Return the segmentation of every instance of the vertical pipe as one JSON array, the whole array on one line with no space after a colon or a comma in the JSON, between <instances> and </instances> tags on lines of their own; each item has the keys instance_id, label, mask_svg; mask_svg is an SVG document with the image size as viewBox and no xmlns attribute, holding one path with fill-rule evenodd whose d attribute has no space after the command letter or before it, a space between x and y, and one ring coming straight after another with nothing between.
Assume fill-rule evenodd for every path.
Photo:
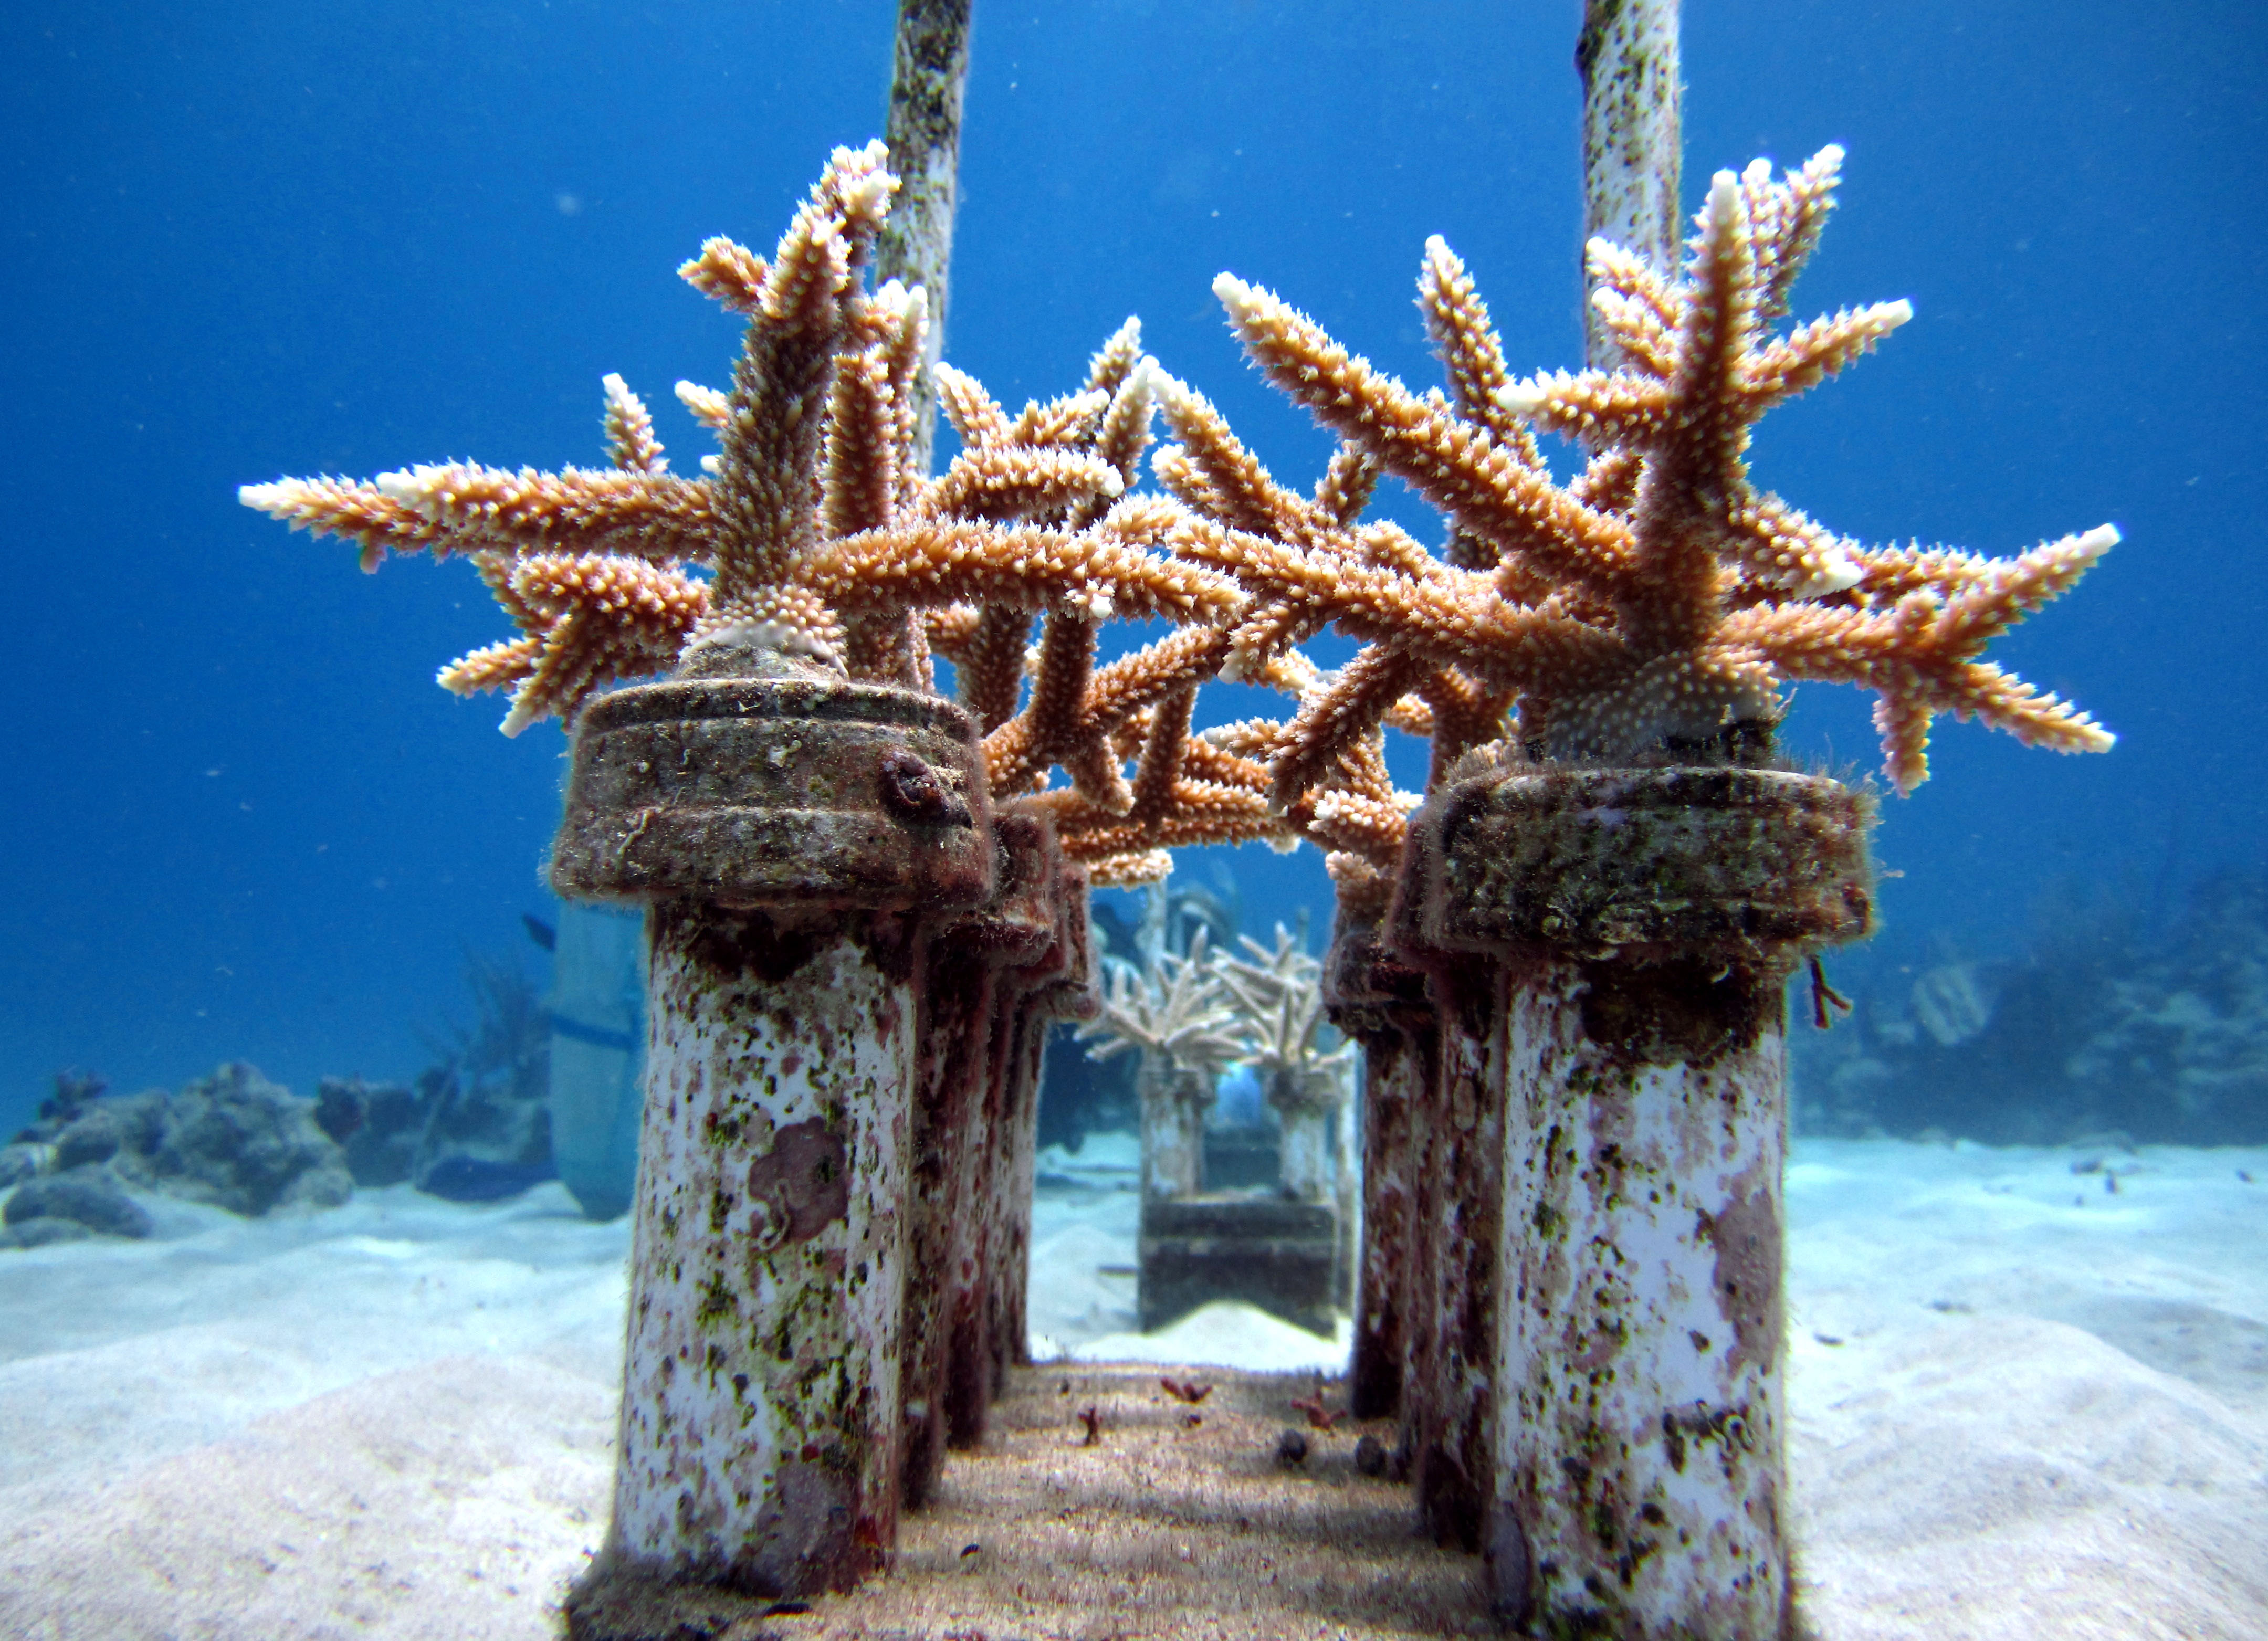
<instances>
[{"instance_id":1,"label":"vertical pipe","mask_svg":"<svg viewBox=\"0 0 2268 1641\"><path fill-rule=\"evenodd\" d=\"M924 1086L936 1090L926 1111L917 1113L915 1212L907 1301L907 1508L916 1507L929 1493L948 1443L968 1446L982 1439L990 1394L990 1183L1000 1103L994 1096L997 1036L1025 993L1017 973L1048 969L1067 920L1057 901L1066 889L1050 822L1037 810L1012 806L995 817L997 887L990 901L948 927L939 938L933 972L950 982L933 982L922 1052L936 1063Z\"/></svg>"},{"instance_id":2,"label":"vertical pipe","mask_svg":"<svg viewBox=\"0 0 2268 1641\"><path fill-rule=\"evenodd\" d=\"M990 1297L996 1396L1001 1393L1007 1366L1029 1364L1028 1299L1038 1107L1047 1042L1057 1020L1091 1019L1100 1008L1094 984L1086 868L1054 858L1051 851L1044 880L1053 886L1054 939L1042 959L1016 972L1020 992L1009 1045L1002 1109L1004 1130L991 1207Z\"/></svg>"},{"instance_id":3,"label":"vertical pipe","mask_svg":"<svg viewBox=\"0 0 2268 1641\"><path fill-rule=\"evenodd\" d=\"M1350 1375L1350 1409L1358 1420L1396 1416L1402 1411L1406 1364L1409 1290L1416 1277L1412 1255L1412 1221L1418 1199L1412 1162L1417 1130L1412 1115L1425 1067L1421 1044L1409 1034L1380 1032L1366 1039L1366 1127L1362 1170L1363 1235L1357 1280L1356 1315Z\"/></svg>"},{"instance_id":4,"label":"vertical pipe","mask_svg":"<svg viewBox=\"0 0 2268 1641\"><path fill-rule=\"evenodd\" d=\"M982 1153L981 1127L998 963L966 924L949 931L932 946L918 1051L921 1070L912 1131L903 1356L903 1508L913 1511L926 1502L941 1468L947 1439L953 1306L957 1285L983 1257L972 1233L978 1196L968 1161Z\"/></svg>"},{"instance_id":5,"label":"vertical pipe","mask_svg":"<svg viewBox=\"0 0 2268 1641\"><path fill-rule=\"evenodd\" d=\"M924 363L915 381L916 430L912 460L915 472L929 471L934 435L934 391L929 366L942 356L947 318L950 265L957 203L957 169L973 0L901 0L895 39L894 70L884 137L901 185L875 252L877 276L925 290L928 328Z\"/></svg>"},{"instance_id":6,"label":"vertical pipe","mask_svg":"<svg viewBox=\"0 0 2268 1641\"><path fill-rule=\"evenodd\" d=\"M1342 1099L1333 1122L1334 1172L1332 1202L1336 1227L1332 1284L1332 1306L1352 1315L1361 1262L1362 1219L1361 1155L1364 1144L1363 1106L1354 1100Z\"/></svg>"},{"instance_id":7,"label":"vertical pipe","mask_svg":"<svg viewBox=\"0 0 2268 1641\"><path fill-rule=\"evenodd\" d=\"M1464 1061L1495 1084L1499 1104L1493 1417L1485 1468L1485 1546L1504 1614L1541 1633L1611 1634L1628 1641L1738 1641L1786 1637L1792 1621L1785 1534L1780 1175L1785 1131L1784 980L1804 950L1865 935L1871 920L1870 801L1828 779L1749 768L1544 769L1514 765L1438 791L1417 816L1395 912L1398 931L1431 962L1454 1126Z\"/></svg>"},{"instance_id":8,"label":"vertical pipe","mask_svg":"<svg viewBox=\"0 0 2268 1641\"><path fill-rule=\"evenodd\" d=\"M583 713L552 871L554 886L571 897L648 902L648 1062L633 1234L631 1299L613 1519L606 1546L563 1603L570 1637L625 1641L733 1594L789 1597L850 1586L877 1564L895 1540L902 1471L907 1162L928 941L934 928L992 892L994 843L973 723L938 697L820 673L770 651L691 657L679 676L608 694Z\"/></svg>"},{"instance_id":9,"label":"vertical pipe","mask_svg":"<svg viewBox=\"0 0 2268 1641\"><path fill-rule=\"evenodd\" d=\"M1428 978L1440 1030L1431 1104L1429 1182L1438 1195L1430 1211L1432 1275L1425 1374L1412 1469L1420 1520L1440 1543L1480 1550L1491 1484L1499 1280L1504 1089L1501 1043L1501 975L1485 967L1469 964L1436 967Z\"/></svg>"},{"instance_id":10,"label":"vertical pipe","mask_svg":"<svg viewBox=\"0 0 2268 1641\"><path fill-rule=\"evenodd\" d=\"M1036 811L1011 806L998 818L1002 887L998 902L983 922L998 960L988 1011L974 1028L983 1045L970 1126L955 1152L954 1252L942 1314L946 1341L939 1390L949 1446L966 1448L982 1444L1005 1366L1028 1360L1026 1303L1040 1076L1048 1027L1058 1017L1090 1012L1086 873L1062 862L1049 823Z\"/></svg>"},{"instance_id":11,"label":"vertical pipe","mask_svg":"<svg viewBox=\"0 0 2268 1641\"><path fill-rule=\"evenodd\" d=\"M994 1400L1005 1394L1008 1368L1029 1364L1028 1308L1032 1214L1036 1168L1037 1103L1045 1046L1054 1019L1049 1012L1035 996L1017 1011L1012 1028L1003 1108L1005 1127L993 1211L995 1230L990 1273Z\"/></svg>"},{"instance_id":12,"label":"vertical pipe","mask_svg":"<svg viewBox=\"0 0 2268 1641\"><path fill-rule=\"evenodd\" d=\"M1394 1417L1403 1409L1412 1286L1419 1276L1413 1244L1421 1179L1422 1131L1417 1114L1430 1084L1433 1024L1420 972L1395 962L1380 946L1376 916L1356 916L1341 907L1324 969L1324 997L1333 1025L1362 1045L1361 1231L1355 1277L1355 1318L1349 1387L1350 1410L1358 1420Z\"/></svg>"},{"instance_id":13,"label":"vertical pipe","mask_svg":"<svg viewBox=\"0 0 2268 1641\"><path fill-rule=\"evenodd\" d=\"M1143 1050L1138 1077L1138 1097L1140 1115L1142 1188L1145 1196L1172 1199L1191 1196L1204 1190L1204 1143L1205 1117L1215 1098L1211 1078L1204 1070L1183 1067L1163 1051Z\"/></svg>"},{"instance_id":14,"label":"vertical pipe","mask_svg":"<svg viewBox=\"0 0 2268 1641\"><path fill-rule=\"evenodd\" d=\"M904 1149L913 1048L913 997L902 960L877 927L784 926L762 912L735 914L680 900L655 907L649 921L653 1017L641 1152L654 1181L637 1204L628 1355L611 1547L617 1558L753 1593L787 1594L850 1586L872 1570L895 1530Z\"/></svg>"},{"instance_id":15,"label":"vertical pipe","mask_svg":"<svg viewBox=\"0 0 2268 1641\"><path fill-rule=\"evenodd\" d=\"M1732 964L1724 972L1676 961L1647 967L1564 961L1522 973L1513 990L1504 1274L1507 1305L1498 1486L1528 1548L1530 1600L1557 1618L1610 1614L1616 1634L1635 1637L1771 1637L1786 1634L1790 1592L1785 1542L1782 1242L1785 1049L1784 968ZM1664 1022L1690 1023L1701 999L1708 1023L1664 1041Z\"/></svg>"},{"instance_id":16,"label":"vertical pipe","mask_svg":"<svg viewBox=\"0 0 2268 1641\"><path fill-rule=\"evenodd\" d=\"M1334 1065L1313 1072L1280 1066L1270 1071L1266 1095L1268 1104L1278 1113L1281 1122L1279 1179L1282 1194L1299 1202L1320 1203L1330 1200L1336 1186L1336 1147L1334 1134L1335 1119L1347 1095L1347 1085L1339 1067Z\"/></svg>"},{"instance_id":17,"label":"vertical pipe","mask_svg":"<svg viewBox=\"0 0 2268 1641\"><path fill-rule=\"evenodd\" d=\"M1014 1049L1014 997L1009 975L998 978L992 1005L981 1027L985 1038L982 1093L977 1121L964 1142L961 1161L967 1220L950 1292L946 1358L946 1408L948 1444L960 1449L979 1446L985 1436L996 1384L995 1267L1005 1244L998 1193L1005 1165L1007 1103L1012 1095L1005 1063Z\"/></svg>"},{"instance_id":18,"label":"vertical pipe","mask_svg":"<svg viewBox=\"0 0 2268 1641\"><path fill-rule=\"evenodd\" d=\"M1434 1025L1421 972L1397 962L1381 946L1377 914L1360 915L1341 907L1323 971L1324 998L1332 1023L1362 1047L1361 1240L1357 1258L1355 1313L1349 1394L1352 1416L1364 1420L1404 1414L1413 1287L1421 1276L1415 1244L1423 1174L1423 1130L1418 1115L1431 1082Z\"/></svg>"},{"instance_id":19,"label":"vertical pipe","mask_svg":"<svg viewBox=\"0 0 2268 1641\"><path fill-rule=\"evenodd\" d=\"M1643 255L1665 275L1677 268L1680 235L1681 113L1679 0L1587 0L1575 63L1583 83L1584 238L1603 238ZM1620 364L1619 349L1600 325L1589 305L1587 285L1584 305L1587 364L1601 369Z\"/></svg>"}]
</instances>

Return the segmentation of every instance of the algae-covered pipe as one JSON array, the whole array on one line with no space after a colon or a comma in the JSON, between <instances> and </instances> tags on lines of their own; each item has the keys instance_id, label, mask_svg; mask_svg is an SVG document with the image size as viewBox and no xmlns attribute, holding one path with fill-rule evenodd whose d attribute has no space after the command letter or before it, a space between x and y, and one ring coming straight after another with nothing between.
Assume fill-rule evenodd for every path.
<instances>
[{"instance_id":1,"label":"algae-covered pipe","mask_svg":"<svg viewBox=\"0 0 2268 1641\"><path fill-rule=\"evenodd\" d=\"M1666 276L1678 266L1681 233L1681 42L1679 0L1586 0L1575 63L1583 85L1584 239L1602 238L1639 254ZM1591 308L1586 293L1586 362L1596 368L1613 368L1621 362L1619 351Z\"/></svg>"},{"instance_id":2,"label":"algae-covered pipe","mask_svg":"<svg viewBox=\"0 0 2268 1641\"><path fill-rule=\"evenodd\" d=\"M942 356L949 314L951 257L957 208L957 167L968 61L973 0L900 0L894 40L894 68L884 136L901 186L876 248L876 276L925 291L928 324L924 361L914 381L915 434L911 461L916 472L929 471L934 435L934 389L931 366Z\"/></svg>"},{"instance_id":3,"label":"algae-covered pipe","mask_svg":"<svg viewBox=\"0 0 2268 1641\"><path fill-rule=\"evenodd\" d=\"M1783 1164L1786 1129L1785 980L1805 953L1867 934L1871 918L1870 799L1830 780L1763 769L1539 769L1515 766L1441 790L1418 816L1398 912L1429 953L1486 960L1502 1104L1502 1189L1488 1553L1501 1608L1537 1633L1611 1634L1628 1641L1749 1641L1792 1633L1785 1508Z\"/></svg>"},{"instance_id":4,"label":"algae-covered pipe","mask_svg":"<svg viewBox=\"0 0 2268 1641\"><path fill-rule=\"evenodd\" d=\"M1274 1067L1268 1075L1263 1093L1267 1105L1278 1115L1280 1144L1279 1189L1285 1197L1306 1203L1322 1203L1331 1199L1336 1185L1336 1122L1348 1094L1348 1084L1338 1063L1311 1069Z\"/></svg>"},{"instance_id":5,"label":"algae-covered pipe","mask_svg":"<svg viewBox=\"0 0 2268 1641\"><path fill-rule=\"evenodd\" d=\"M551 875L563 895L649 902L649 1055L633 1243L629 1338L612 1521L605 1548L568 1603L571 1634L637 1636L707 1588L778 1598L849 1586L878 1564L893 1541L899 1511L908 1134L927 931L990 891L994 851L973 725L951 703L911 691L844 681L751 644L696 645L674 678L609 694L583 715Z\"/></svg>"},{"instance_id":6,"label":"algae-covered pipe","mask_svg":"<svg viewBox=\"0 0 2268 1641\"><path fill-rule=\"evenodd\" d=\"M796 918L676 899L652 909L650 953L652 1018L641 1152L651 1160L636 1209L630 1315L612 1543L617 1551L769 1596L845 1587L864 1575L895 1534L907 1121L915 1035L905 934L888 916L848 918L832 910Z\"/></svg>"},{"instance_id":7,"label":"algae-covered pipe","mask_svg":"<svg viewBox=\"0 0 2268 1641\"><path fill-rule=\"evenodd\" d=\"M1414 1223L1421 1196L1431 1196L1418 1172L1423 1135L1421 1113L1432 1079L1435 1029L1421 973L1395 960L1379 946L1377 916L1353 916L1341 907L1323 972L1324 999L1333 1025L1362 1047L1361 1237L1355 1282L1353 1339L1349 1376L1349 1409L1357 1420L1403 1414L1412 1287L1418 1277Z\"/></svg>"},{"instance_id":8,"label":"algae-covered pipe","mask_svg":"<svg viewBox=\"0 0 2268 1641\"><path fill-rule=\"evenodd\" d=\"M1085 877L1065 872L1049 818L1034 806L1009 804L995 813L996 887L990 901L947 925L932 945L928 1003L921 1030L921 1097L916 1104L903 1384L906 1446L902 1471L906 1508L918 1508L932 1490L946 1446L975 1446L984 1434L993 1388L991 1233L997 1215L990 1196L1005 1110L1019 1104L1012 1068L995 1066L995 1055L1012 1049L1015 1018L1034 1006L1035 991L1086 972L1084 958L1064 950L1067 939L1084 937L1085 922L1062 902L1068 895L1085 904Z\"/></svg>"},{"instance_id":9,"label":"algae-covered pipe","mask_svg":"<svg viewBox=\"0 0 2268 1641\"><path fill-rule=\"evenodd\" d=\"M1183 1066L1164 1049L1145 1049L1141 1053L1137 1087L1140 1127L1141 1185L1145 1196L1169 1200L1196 1196L1204 1188L1204 1122L1216 1097L1211 1073L1205 1066Z\"/></svg>"},{"instance_id":10,"label":"algae-covered pipe","mask_svg":"<svg viewBox=\"0 0 2268 1641\"><path fill-rule=\"evenodd\" d=\"M988 950L972 949L966 925L958 925L932 946L925 1009L919 1032L917 1091L913 1113L902 1389L902 1505L909 1511L925 1504L941 1471L947 1439L954 1292L958 1274L981 1262L983 1249L974 1233L975 1185L967 1161L982 1152L981 1122L998 967Z\"/></svg>"},{"instance_id":11,"label":"algae-covered pipe","mask_svg":"<svg viewBox=\"0 0 2268 1641\"><path fill-rule=\"evenodd\" d=\"M1086 868L1057 858L1051 852L1047 865L1055 887L1050 907L1056 919L1054 940L1039 960L1010 973L1013 1000L998 1070L1001 1085L999 1142L993 1151L986 1269L995 1399L1005 1393L1008 1366L1029 1365L1028 1291L1037 1154L1037 1118L1047 1043L1057 1021L1090 1019L1100 1010L1094 979Z\"/></svg>"},{"instance_id":12,"label":"algae-covered pipe","mask_svg":"<svg viewBox=\"0 0 2268 1641\"><path fill-rule=\"evenodd\" d=\"M1504 1073L1495 1023L1500 999L1493 972L1465 953L1445 953L1411 937L1396 909L1394 933L1398 956L1425 968L1436 1028L1426 1069L1431 1078L1414 1107L1411 1167L1425 1186L1413 1201L1414 1281L1406 1291L1410 1334L1399 1464L1413 1484L1420 1526L1440 1542L1470 1551L1482 1549L1488 1513L1497 1411L1497 1344L1500 1297ZM1414 828L1404 876L1425 842Z\"/></svg>"}]
</instances>

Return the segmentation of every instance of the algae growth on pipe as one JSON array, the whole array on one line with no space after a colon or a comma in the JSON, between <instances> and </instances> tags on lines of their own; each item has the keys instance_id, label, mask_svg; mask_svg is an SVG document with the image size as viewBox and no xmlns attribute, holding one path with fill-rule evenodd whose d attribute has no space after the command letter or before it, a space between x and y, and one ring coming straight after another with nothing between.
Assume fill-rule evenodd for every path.
<instances>
[{"instance_id":1,"label":"algae growth on pipe","mask_svg":"<svg viewBox=\"0 0 2268 1641\"><path fill-rule=\"evenodd\" d=\"M613 1520L606 1546L569 1604L577 1635L629 1636L684 1585L777 1597L850 1586L878 1564L895 1534L901 1473L908 1158L924 946L938 916L983 899L994 880L990 826L969 721L941 699L833 678L746 641L697 644L676 678L615 692L584 715L552 877L563 893L649 901L651 1042L631 1276L630 1320Z\"/></svg>"},{"instance_id":2,"label":"algae growth on pipe","mask_svg":"<svg viewBox=\"0 0 2268 1641\"><path fill-rule=\"evenodd\" d=\"M1791 1618L1786 1505L1782 1170L1786 1123L1784 982L1802 955L1870 932L1869 798L1827 778L1727 766L1567 770L1514 764L1446 785L1418 816L1396 920L1407 946L1479 970L1469 1020L1501 1122L1490 1384L1493 1394L1485 1543L1502 1608L1545 1630L1586 1625L1636 1641L1784 1636Z\"/></svg>"}]
</instances>

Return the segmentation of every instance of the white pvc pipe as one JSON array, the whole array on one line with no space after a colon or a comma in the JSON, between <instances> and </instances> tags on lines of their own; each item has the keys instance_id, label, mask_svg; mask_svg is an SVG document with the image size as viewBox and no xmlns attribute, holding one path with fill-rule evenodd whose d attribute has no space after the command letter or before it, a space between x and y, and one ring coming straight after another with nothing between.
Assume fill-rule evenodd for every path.
<instances>
[{"instance_id":1,"label":"white pvc pipe","mask_svg":"<svg viewBox=\"0 0 2268 1641\"><path fill-rule=\"evenodd\" d=\"M677 901L658 906L649 919L652 1020L619 1459L608 1558L627 1571L711 1582L776 1597L848 1586L879 1563L896 1527L906 1131L915 1012L909 979L890 975L835 910L808 931L783 931L765 917Z\"/></svg>"},{"instance_id":2,"label":"white pvc pipe","mask_svg":"<svg viewBox=\"0 0 2268 1641\"><path fill-rule=\"evenodd\" d=\"M1781 1175L1785 1147L1785 1026L1777 972L1720 982L1771 989L1756 1003L1762 1030L1703 1063L1648 1063L1589 1039L1585 1008L1598 976L1566 962L1521 973L1508 996L1495 1508L1489 1541L1498 1593L1529 1609L1537 1633L1611 1634L1624 1641L1767 1641L1786 1633L1790 1593L1782 1519L1785 1500Z\"/></svg>"},{"instance_id":3,"label":"white pvc pipe","mask_svg":"<svg viewBox=\"0 0 2268 1641\"><path fill-rule=\"evenodd\" d=\"M1601 237L1645 257L1664 276L1674 274L1680 258L1681 87L1679 0L1588 0L1576 59L1583 82L1584 240ZM1621 362L1618 350L1586 302L1587 360L1594 367L1610 368Z\"/></svg>"},{"instance_id":4,"label":"white pvc pipe","mask_svg":"<svg viewBox=\"0 0 2268 1641\"><path fill-rule=\"evenodd\" d=\"M1164 1054L1145 1050L1137 1080L1140 1115L1142 1187L1145 1196L1171 1200L1193 1196L1204 1189L1204 1143L1205 1118L1215 1099L1212 1080L1204 1071L1182 1067Z\"/></svg>"},{"instance_id":5,"label":"white pvc pipe","mask_svg":"<svg viewBox=\"0 0 2268 1641\"><path fill-rule=\"evenodd\" d=\"M1335 1191L1336 1155L1334 1118L1349 1093L1345 1078L1336 1067L1308 1073L1279 1069L1270 1075L1266 1098L1281 1119L1279 1185L1284 1196L1308 1203L1331 1201Z\"/></svg>"}]
</instances>

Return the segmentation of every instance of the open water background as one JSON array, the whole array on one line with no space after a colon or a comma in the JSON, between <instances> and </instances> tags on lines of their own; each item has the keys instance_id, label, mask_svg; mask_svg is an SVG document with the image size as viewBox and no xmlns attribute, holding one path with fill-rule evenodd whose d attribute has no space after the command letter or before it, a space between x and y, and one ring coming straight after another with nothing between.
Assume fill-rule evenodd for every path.
<instances>
[{"instance_id":1,"label":"open water background","mask_svg":"<svg viewBox=\"0 0 2268 1641\"><path fill-rule=\"evenodd\" d=\"M170 1085L239 1056L306 1093L323 1073L406 1077L446 1018L468 1016L463 953L522 952L563 764L556 725L503 740L498 702L445 695L435 666L506 631L468 567L400 559L361 578L350 547L292 534L236 505L239 482L466 456L501 466L599 461L600 377L617 370L648 400L681 468L709 446L669 394L679 377L726 386L736 326L673 274L715 232L768 250L829 148L880 130L894 8L884 0L681 4L14 0L0 5L1 524L10 634L0 651L0 1132L24 1120L60 1065ZM1798 315L1904 295L1918 316L1877 355L1763 426L1757 476L1840 532L2007 552L2110 519L2128 539L2078 591L1997 647L1996 658L2091 708L2124 737L2108 758L2059 759L1941 719L1930 784L1887 808L1880 844L1890 936L1984 953L2021 940L2034 901L2057 879L2119 884L2153 905L2215 867L2259 865L2268 722L2268 465L2261 216L2268 26L2252 5L1702 0L1684 20L1688 205L1717 168L1846 145L1844 203L1796 296ZM1211 394L1283 478L1309 482L1329 446L1243 367L1208 289L1222 268L1272 286L1406 379L1437 380L1410 297L1425 236L1440 232L1469 262L1520 372L1580 362L1574 1L979 4L948 355L1012 403L1072 386L1091 350L1130 312L1166 366ZM1869 696L1814 686L1800 692L1785 739L1803 755L1870 768ZM1317 859L1234 855L1248 929L1328 896ZM1433 516L1402 495L1387 506L1433 541Z\"/></svg>"}]
</instances>

